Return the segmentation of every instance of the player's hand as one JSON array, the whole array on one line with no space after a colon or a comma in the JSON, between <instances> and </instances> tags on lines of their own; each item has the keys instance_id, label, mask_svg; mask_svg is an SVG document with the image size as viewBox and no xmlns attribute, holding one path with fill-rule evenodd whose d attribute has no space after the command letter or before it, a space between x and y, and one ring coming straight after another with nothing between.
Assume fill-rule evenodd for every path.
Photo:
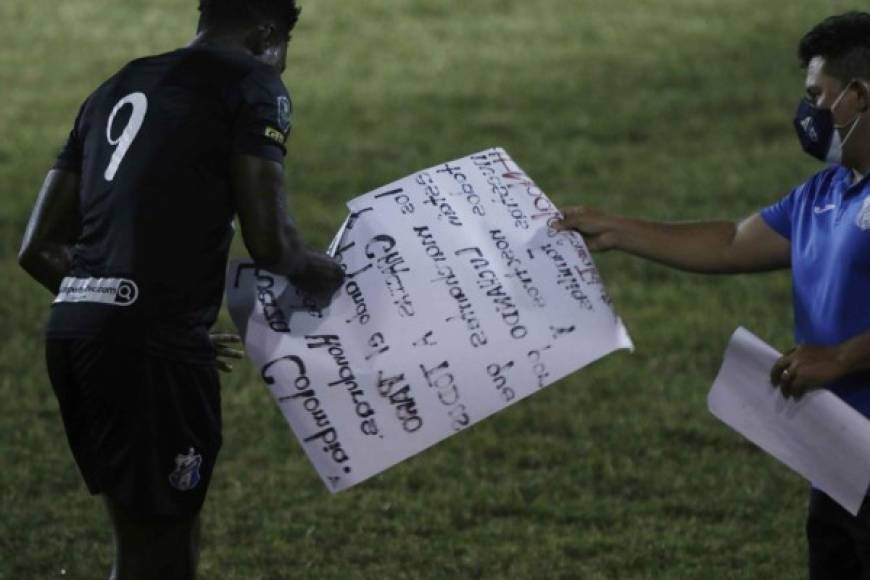
<instances>
[{"instance_id":1,"label":"player's hand","mask_svg":"<svg viewBox=\"0 0 870 580\"><path fill-rule=\"evenodd\" d=\"M305 266L300 273L289 277L294 286L318 302L327 304L343 283L345 278L344 270L333 258L322 252L308 250L307 253Z\"/></svg>"},{"instance_id":2,"label":"player's hand","mask_svg":"<svg viewBox=\"0 0 870 580\"><path fill-rule=\"evenodd\" d=\"M216 363L218 370L227 373L232 371L233 367L226 359L244 359L244 352L229 345L241 344L241 339L238 335L232 334L218 334L210 334L211 342L217 353Z\"/></svg>"},{"instance_id":3,"label":"player's hand","mask_svg":"<svg viewBox=\"0 0 870 580\"><path fill-rule=\"evenodd\" d=\"M555 228L560 231L573 230L581 233L589 249L593 251L605 251L615 248L618 242L617 237L618 219L608 215L596 209L583 206L571 206L562 210L563 218L555 223Z\"/></svg>"},{"instance_id":4,"label":"player's hand","mask_svg":"<svg viewBox=\"0 0 870 580\"><path fill-rule=\"evenodd\" d=\"M811 390L821 388L842 377L846 373L839 360L836 347L826 347L802 345L790 350L777 360L770 372L771 383L782 391L783 396L798 399Z\"/></svg>"}]
</instances>

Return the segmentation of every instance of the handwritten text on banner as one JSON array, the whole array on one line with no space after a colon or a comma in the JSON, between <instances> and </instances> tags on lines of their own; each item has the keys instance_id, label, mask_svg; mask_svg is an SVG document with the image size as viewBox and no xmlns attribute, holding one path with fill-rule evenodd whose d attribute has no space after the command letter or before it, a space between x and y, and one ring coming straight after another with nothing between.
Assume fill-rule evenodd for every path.
<instances>
[{"instance_id":1,"label":"handwritten text on banner","mask_svg":"<svg viewBox=\"0 0 870 580\"><path fill-rule=\"evenodd\" d=\"M244 262L232 262L226 282L231 313L245 340L247 351L307 454L330 491L340 491L362 481L539 390L615 350L633 347L579 234L554 231L552 223L559 213L550 200L502 149L492 149L419 172L349 202L350 214L329 249L347 271L346 283L329 306L319 311L285 280Z\"/></svg>"}]
</instances>

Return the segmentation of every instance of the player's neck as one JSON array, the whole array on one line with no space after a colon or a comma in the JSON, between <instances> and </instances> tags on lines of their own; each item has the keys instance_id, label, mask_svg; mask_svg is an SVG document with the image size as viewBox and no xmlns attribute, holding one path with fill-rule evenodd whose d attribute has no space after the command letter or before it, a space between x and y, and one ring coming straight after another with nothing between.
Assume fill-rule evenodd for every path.
<instances>
[{"instance_id":1,"label":"player's neck","mask_svg":"<svg viewBox=\"0 0 870 580\"><path fill-rule=\"evenodd\" d=\"M853 175L853 183L857 183L870 173L870 137L870 118L866 119L862 116L860 121L851 138L849 145L848 159L844 148L844 160L848 160L846 164L852 171Z\"/></svg>"},{"instance_id":2,"label":"player's neck","mask_svg":"<svg viewBox=\"0 0 870 580\"><path fill-rule=\"evenodd\" d=\"M246 45L243 37L237 33L208 30L209 29L198 32L195 38L189 43L188 47L207 46L213 46L242 51L251 55L250 49Z\"/></svg>"},{"instance_id":3,"label":"player's neck","mask_svg":"<svg viewBox=\"0 0 870 580\"><path fill-rule=\"evenodd\" d=\"M853 179L852 183L857 183L861 181L870 171L870 158L864 158L852 164L850 168L852 172Z\"/></svg>"}]
</instances>

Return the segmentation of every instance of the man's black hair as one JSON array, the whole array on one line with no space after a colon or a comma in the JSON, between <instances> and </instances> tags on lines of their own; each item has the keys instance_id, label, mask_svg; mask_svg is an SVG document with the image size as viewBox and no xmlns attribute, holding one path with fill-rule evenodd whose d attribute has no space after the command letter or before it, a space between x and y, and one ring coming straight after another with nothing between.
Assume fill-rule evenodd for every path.
<instances>
[{"instance_id":1,"label":"man's black hair","mask_svg":"<svg viewBox=\"0 0 870 580\"><path fill-rule=\"evenodd\" d=\"M824 72L845 83L857 78L870 80L870 13L864 12L853 11L842 14L828 17L806 33L799 43L798 54L802 65L805 69L814 57L820 56L825 59Z\"/></svg>"},{"instance_id":2,"label":"man's black hair","mask_svg":"<svg viewBox=\"0 0 870 580\"><path fill-rule=\"evenodd\" d=\"M222 28L229 28L265 22L272 23L278 26L281 31L289 35L295 26L301 11L296 5L296 0L199 0L199 10L201 14L199 26L200 30L207 27Z\"/></svg>"}]
</instances>

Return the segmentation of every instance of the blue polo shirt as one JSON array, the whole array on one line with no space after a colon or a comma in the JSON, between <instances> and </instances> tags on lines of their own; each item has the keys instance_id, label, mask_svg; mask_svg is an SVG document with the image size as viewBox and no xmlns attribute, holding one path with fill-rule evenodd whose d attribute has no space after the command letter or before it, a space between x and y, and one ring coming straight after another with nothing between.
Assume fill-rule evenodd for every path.
<instances>
[{"instance_id":1,"label":"blue polo shirt","mask_svg":"<svg viewBox=\"0 0 870 580\"><path fill-rule=\"evenodd\" d=\"M855 184L851 170L835 165L817 174L773 205L763 210L761 216L769 226L791 242L795 337L796 344L828 346L837 344L857 335L870 332L870 179L866 176ZM827 387L866 416L870 417L870 372L847 376Z\"/></svg>"}]
</instances>

